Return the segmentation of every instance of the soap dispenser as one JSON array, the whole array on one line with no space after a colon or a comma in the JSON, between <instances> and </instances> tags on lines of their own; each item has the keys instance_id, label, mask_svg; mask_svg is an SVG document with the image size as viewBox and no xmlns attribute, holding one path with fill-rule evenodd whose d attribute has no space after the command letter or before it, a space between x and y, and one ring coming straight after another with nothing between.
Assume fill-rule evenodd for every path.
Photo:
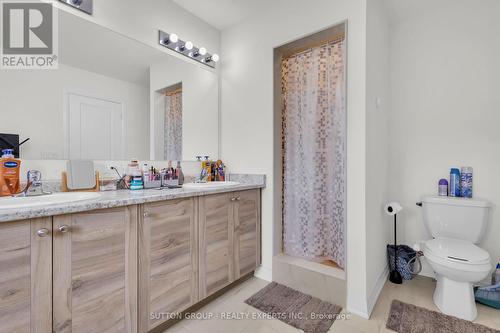
<instances>
[{"instance_id":1,"label":"soap dispenser","mask_svg":"<svg viewBox=\"0 0 500 333\"><path fill-rule=\"evenodd\" d=\"M3 149L2 152L0 171L1 177L3 180L1 183L0 192L0 196L8 196L19 192L20 184L20 170L21 160L14 158L13 149Z\"/></svg>"}]
</instances>

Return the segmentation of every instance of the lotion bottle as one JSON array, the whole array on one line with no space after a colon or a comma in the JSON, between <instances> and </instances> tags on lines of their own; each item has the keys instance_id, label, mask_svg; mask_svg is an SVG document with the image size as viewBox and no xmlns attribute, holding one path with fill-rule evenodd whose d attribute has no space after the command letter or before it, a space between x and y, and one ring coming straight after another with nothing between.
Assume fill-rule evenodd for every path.
<instances>
[{"instance_id":1,"label":"lotion bottle","mask_svg":"<svg viewBox=\"0 0 500 333\"><path fill-rule=\"evenodd\" d=\"M1 184L0 191L0 196L6 196L17 193L19 192L20 184L20 170L21 160L14 158L13 151L12 149L3 149L2 154L0 168L0 172L2 176L3 180Z\"/></svg>"}]
</instances>

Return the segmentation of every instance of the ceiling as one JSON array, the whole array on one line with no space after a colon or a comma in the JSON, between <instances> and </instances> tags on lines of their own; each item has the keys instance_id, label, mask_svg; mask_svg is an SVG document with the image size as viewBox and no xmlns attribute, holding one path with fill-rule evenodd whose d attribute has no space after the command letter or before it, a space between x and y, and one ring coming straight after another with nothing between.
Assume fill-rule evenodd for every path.
<instances>
[{"instance_id":1,"label":"ceiling","mask_svg":"<svg viewBox=\"0 0 500 333\"><path fill-rule=\"evenodd\" d=\"M258 12L259 10L263 10L269 5L272 0L170 0L219 30L223 30L241 22ZM417 13L424 12L437 6L444 6L453 0L441 0L436 2L435 0L383 0L388 17L390 21L396 21L403 20L409 16Z\"/></svg>"},{"instance_id":2,"label":"ceiling","mask_svg":"<svg viewBox=\"0 0 500 333\"><path fill-rule=\"evenodd\" d=\"M175 3L214 27L220 30L223 30L244 20L269 4L269 0L196 0L171 0Z\"/></svg>"}]
</instances>

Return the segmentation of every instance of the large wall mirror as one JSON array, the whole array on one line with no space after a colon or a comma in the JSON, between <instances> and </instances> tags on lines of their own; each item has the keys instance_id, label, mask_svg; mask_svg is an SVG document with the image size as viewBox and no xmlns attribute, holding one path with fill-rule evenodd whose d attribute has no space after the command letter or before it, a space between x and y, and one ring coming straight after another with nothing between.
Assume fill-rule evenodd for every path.
<instances>
[{"instance_id":1,"label":"large wall mirror","mask_svg":"<svg viewBox=\"0 0 500 333\"><path fill-rule=\"evenodd\" d=\"M0 137L19 140L31 139L20 147L19 154L21 159L67 159L126 160L134 158L142 160L194 160L196 155L207 155L218 158L219 136L219 90L217 73L203 65L187 62L156 48L144 44L64 11L59 10L59 68L54 70L3 70L0 74L0 106L2 117L0 124ZM0 148L8 145L0 139Z\"/></svg>"}]
</instances>

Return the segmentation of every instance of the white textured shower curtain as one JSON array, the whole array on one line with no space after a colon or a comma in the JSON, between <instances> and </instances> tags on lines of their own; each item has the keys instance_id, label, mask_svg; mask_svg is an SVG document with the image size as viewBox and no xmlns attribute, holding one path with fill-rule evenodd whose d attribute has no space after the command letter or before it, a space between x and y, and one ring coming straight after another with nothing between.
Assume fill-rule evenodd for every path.
<instances>
[{"instance_id":1,"label":"white textured shower curtain","mask_svg":"<svg viewBox=\"0 0 500 333\"><path fill-rule=\"evenodd\" d=\"M164 129L164 160L173 160L178 161L182 160L182 89L165 95L166 101L165 106Z\"/></svg>"},{"instance_id":2,"label":"white textured shower curtain","mask_svg":"<svg viewBox=\"0 0 500 333\"><path fill-rule=\"evenodd\" d=\"M283 192L284 250L286 254L317 260L331 259L341 267L345 267L346 154L346 109L345 86L345 54L344 41L336 41L286 58L282 61L283 169Z\"/></svg>"}]
</instances>

